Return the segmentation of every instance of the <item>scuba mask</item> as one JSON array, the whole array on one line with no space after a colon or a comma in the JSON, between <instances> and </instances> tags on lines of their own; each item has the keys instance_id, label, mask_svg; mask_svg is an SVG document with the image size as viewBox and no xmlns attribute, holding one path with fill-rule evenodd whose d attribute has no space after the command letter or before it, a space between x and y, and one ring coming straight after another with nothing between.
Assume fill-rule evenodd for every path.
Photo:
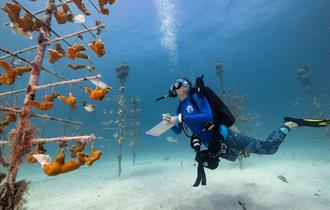
<instances>
[{"instance_id":1,"label":"scuba mask","mask_svg":"<svg viewBox=\"0 0 330 210\"><path fill-rule=\"evenodd\" d=\"M177 79L174 83L170 88L169 92L169 96L174 98L175 97L177 96L176 90L180 89L183 86L189 91L191 85L190 84L187 80L183 79Z\"/></svg>"},{"instance_id":2,"label":"scuba mask","mask_svg":"<svg viewBox=\"0 0 330 210\"><path fill-rule=\"evenodd\" d=\"M177 94L176 90L180 89L183 85L188 91L190 91L191 85L192 84L188 81L184 79L177 79L170 87L170 91L169 89L168 94L165 95L156 99L156 101L162 100L163 99L169 97L175 98L177 95Z\"/></svg>"},{"instance_id":3,"label":"scuba mask","mask_svg":"<svg viewBox=\"0 0 330 210\"><path fill-rule=\"evenodd\" d=\"M181 86L184 86L186 88L190 88L191 84L190 86L189 82L184 79L177 79L172 86L171 85L170 91L174 91L181 88Z\"/></svg>"}]
</instances>

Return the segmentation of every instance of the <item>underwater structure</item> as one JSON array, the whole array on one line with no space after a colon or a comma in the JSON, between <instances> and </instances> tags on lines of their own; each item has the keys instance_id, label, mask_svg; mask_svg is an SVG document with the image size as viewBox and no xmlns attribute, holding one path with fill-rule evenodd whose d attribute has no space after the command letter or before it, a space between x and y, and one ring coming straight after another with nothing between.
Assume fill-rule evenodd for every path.
<instances>
[{"instance_id":1,"label":"underwater structure","mask_svg":"<svg viewBox=\"0 0 330 210\"><path fill-rule=\"evenodd\" d=\"M141 110L139 108L140 103L141 99L139 97L135 97L131 99L131 103L132 107L130 111L131 112L130 123L130 130L129 135L130 133L130 141L129 145L132 149L133 157L133 165L135 165L136 157L137 136L138 129L140 124L139 117L139 112L141 112Z\"/></svg>"},{"instance_id":2,"label":"underwater structure","mask_svg":"<svg viewBox=\"0 0 330 210\"><path fill-rule=\"evenodd\" d=\"M223 75L224 71L223 64L220 60L218 60L215 65L215 72L219 78L222 89L221 94L220 92L219 96L224 102L232 113L235 118L235 125L237 124L241 131L242 125L250 123L255 117L251 114L247 113L245 105L247 102L248 96L244 95L235 94L233 90L227 89L226 90L224 84ZM241 153L243 154L239 154L238 159L240 169L243 170L243 159L249 157L250 154L245 154Z\"/></svg>"},{"instance_id":3,"label":"underwater structure","mask_svg":"<svg viewBox=\"0 0 330 210\"><path fill-rule=\"evenodd\" d=\"M234 116L236 120L237 123L242 124L246 123L252 120L253 118L251 115L247 114L246 110L245 105L247 102L248 97L246 95L242 95L236 94L235 93L232 89L225 88L224 85L223 75L224 71L223 64L220 60L218 60L215 65L215 72L219 78L222 89L221 93L219 95L220 97L228 107Z\"/></svg>"},{"instance_id":4,"label":"underwater structure","mask_svg":"<svg viewBox=\"0 0 330 210\"><path fill-rule=\"evenodd\" d=\"M125 119L125 115L127 111L127 109L125 105L126 101L125 96L125 84L129 71L129 65L125 62L123 63L118 65L116 69L117 77L119 80L120 85L119 90L119 95L118 106L119 104L118 113L118 131L116 137L117 135L117 142L119 145L119 153L117 157L118 165L118 177L122 176L121 175L122 169L121 165L122 157L122 145L124 142L126 124Z\"/></svg>"},{"instance_id":5,"label":"underwater structure","mask_svg":"<svg viewBox=\"0 0 330 210\"><path fill-rule=\"evenodd\" d=\"M311 97L313 105L316 110L321 117L322 115L320 108L320 104L317 99L315 93L314 89L312 84L310 71L308 66L303 66L302 68L298 69L297 74L298 72L298 78L301 82L307 89L308 92Z\"/></svg>"},{"instance_id":6,"label":"underwater structure","mask_svg":"<svg viewBox=\"0 0 330 210\"><path fill-rule=\"evenodd\" d=\"M31 12L17 1L12 0L13 3L5 3L2 11L8 14L9 20L5 25L10 26L13 31L26 38L33 40L33 31L38 33L37 44L31 47L13 52L0 48L7 55L0 57L0 65L6 74L0 73L0 85L10 86L24 74L30 74L27 86L23 89L0 93L0 97L26 92L22 108L0 105L0 112L5 113L5 118L0 123L0 128L2 132L9 124L16 123L16 127L10 131L7 140L1 140L0 147L0 166L5 168L6 173L0 173L0 209L7 210L23 208L23 197L28 188L29 182L25 180L17 180L17 175L20 167L25 160L29 163L39 162L45 174L49 176L54 176L75 170L86 163L89 167L101 157L102 152L94 150L94 145L91 146L91 155L84 154L84 150L86 143L92 143L96 138L93 134L81 136L65 136L50 138L38 138L37 131L34 127L31 118L39 118L69 124L81 125L82 123L46 115L33 113L33 109L44 112L52 109L54 100L59 100L73 109L77 109L77 100L71 92L67 95L54 92L45 95L40 102L36 100L39 90L52 88L56 86L72 84L86 92L91 100L102 100L111 88L100 81L100 75L79 78L70 80L42 65L44 60L46 48L55 43L55 49L48 48L49 57L48 61L52 64L65 57L73 60L78 59L84 59L90 62L89 56L83 52L87 50L83 44L72 45L66 40L71 37L81 36L88 32L96 38L93 31L97 32L106 26L100 23L93 27L88 28L84 23L85 17L90 15L82 0L66 1L55 5L55 0L47 0L45 9L37 12ZM63 36L53 30L51 22L53 15L58 24L76 23L81 25L86 29ZM60 143L60 151L53 162L43 146L51 142ZM101 58L105 53L104 43L99 39L90 41L89 48ZM39 85L40 76L44 71L62 81L49 84ZM77 160L65 160L64 145L74 140L78 145L71 147L71 157ZM36 49L36 54L33 62L18 55ZM4 60L10 57L14 57L27 64L22 66L15 65ZM79 82L91 81L95 85L96 89L80 86ZM74 15L69 6L75 6L85 15ZM2 154L2 147L8 146L9 156ZM108 10L101 1L99 6L103 12ZM68 47L66 51L62 48L60 42L65 43ZM36 16L45 13L42 19ZM58 38L50 40L52 34ZM23 10L25 12L24 17L20 15ZM111 4L116 2L111 0ZM89 66L90 69L96 68Z\"/></svg>"},{"instance_id":7,"label":"underwater structure","mask_svg":"<svg viewBox=\"0 0 330 210\"><path fill-rule=\"evenodd\" d=\"M325 118L322 112L321 108L320 103L317 98L312 84L311 75L309 67L306 65L297 70L298 77L298 80L304 85L308 92L311 98L313 106L318 114L319 116L317 117ZM326 136L329 140L330 138L330 129L327 127L324 128L324 129L326 133Z\"/></svg>"},{"instance_id":8,"label":"underwater structure","mask_svg":"<svg viewBox=\"0 0 330 210\"><path fill-rule=\"evenodd\" d=\"M218 60L215 65L215 69L216 73L220 80L222 88L222 90L225 90L223 78L223 73L224 71L222 62L219 60Z\"/></svg>"}]
</instances>

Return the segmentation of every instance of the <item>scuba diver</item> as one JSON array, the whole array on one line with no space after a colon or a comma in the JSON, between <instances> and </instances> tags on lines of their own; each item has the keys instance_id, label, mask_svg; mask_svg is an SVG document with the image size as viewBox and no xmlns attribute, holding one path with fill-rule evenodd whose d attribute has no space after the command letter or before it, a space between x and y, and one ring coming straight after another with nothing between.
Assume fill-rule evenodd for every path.
<instances>
[{"instance_id":1,"label":"scuba diver","mask_svg":"<svg viewBox=\"0 0 330 210\"><path fill-rule=\"evenodd\" d=\"M197 178L193 186L197 187L199 184L206 185L206 179L204 167L208 168L212 170L217 168L219 164L219 158L235 161L240 154L248 157L250 153L268 155L276 153L276 152L290 130L296 127L304 126L317 127L324 127L330 125L330 120L306 119L300 119L289 117L284 117L284 124L270 134L266 141L262 141L240 133L235 128L235 121L234 117L226 106L221 100L210 88L205 86L203 80L203 76L196 79L196 85L193 87L190 81L187 78L177 79L171 87L167 95L166 95L155 100L158 101L167 97L178 97L180 102L175 116L171 116L169 113L163 114L163 120L170 124L174 125L171 129L177 134L184 132L190 139L190 144L196 153L195 159L198 163L197 172ZM187 126L193 134L188 136ZM202 143L208 149L201 150Z\"/></svg>"}]
</instances>

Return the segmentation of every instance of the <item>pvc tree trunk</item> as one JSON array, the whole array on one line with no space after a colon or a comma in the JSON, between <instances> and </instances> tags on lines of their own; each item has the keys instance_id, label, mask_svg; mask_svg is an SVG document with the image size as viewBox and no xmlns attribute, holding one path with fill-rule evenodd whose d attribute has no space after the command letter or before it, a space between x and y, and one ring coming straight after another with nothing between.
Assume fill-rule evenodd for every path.
<instances>
[{"instance_id":1,"label":"pvc tree trunk","mask_svg":"<svg viewBox=\"0 0 330 210\"><path fill-rule=\"evenodd\" d=\"M18 114L19 118L16 129L11 132L10 137L10 148L9 160L7 170L7 179L5 183L0 186L0 196L2 208L4 210L18 209L22 207L23 196L28 186L28 182L23 180L16 183L17 174L20 166L23 162L27 154L31 151L32 143L31 141L34 137L35 132L31 125L30 119L31 111L31 106L28 105L27 102L34 99L36 91L31 87L37 86L39 80L42 63L46 47L47 47L46 43L50 34L51 11L48 6L49 2L54 2L54 0L49 0L47 3L47 7L45 11L45 15L38 39L39 44L37 48L37 53L32 66L32 70L27 89L23 107L20 114Z\"/></svg>"}]
</instances>

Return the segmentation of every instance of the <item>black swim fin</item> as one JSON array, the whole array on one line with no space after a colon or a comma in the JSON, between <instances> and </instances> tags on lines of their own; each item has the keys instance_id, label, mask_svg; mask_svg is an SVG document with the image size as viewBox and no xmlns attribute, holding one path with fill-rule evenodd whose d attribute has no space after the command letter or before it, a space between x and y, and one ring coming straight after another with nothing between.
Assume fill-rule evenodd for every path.
<instances>
[{"instance_id":1,"label":"black swim fin","mask_svg":"<svg viewBox=\"0 0 330 210\"><path fill-rule=\"evenodd\" d=\"M325 119L319 120L321 119L307 118L300 118L284 117L284 122L293 122L297 124L298 124L299 128L300 126L317 127L323 127L330 126L330 119Z\"/></svg>"}]
</instances>

